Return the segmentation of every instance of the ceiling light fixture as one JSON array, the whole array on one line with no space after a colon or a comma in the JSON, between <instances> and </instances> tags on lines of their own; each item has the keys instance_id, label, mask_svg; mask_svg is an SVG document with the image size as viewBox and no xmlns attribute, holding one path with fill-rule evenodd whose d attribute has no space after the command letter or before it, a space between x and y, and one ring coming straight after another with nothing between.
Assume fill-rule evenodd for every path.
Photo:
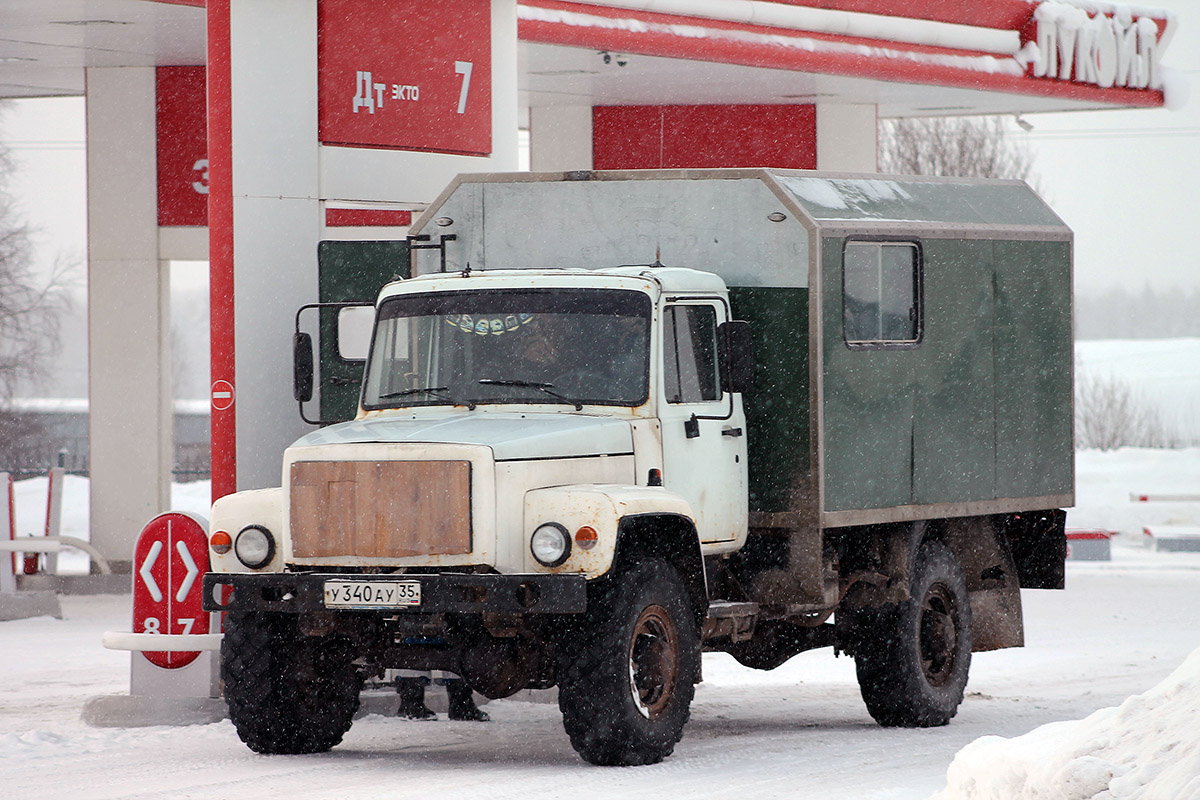
<instances>
[{"instance_id":1,"label":"ceiling light fixture","mask_svg":"<svg viewBox=\"0 0 1200 800\"><path fill-rule=\"evenodd\" d=\"M107 19L85 19L81 20L51 21L51 24L74 26L105 25L128 25L132 22Z\"/></svg>"}]
</instances>

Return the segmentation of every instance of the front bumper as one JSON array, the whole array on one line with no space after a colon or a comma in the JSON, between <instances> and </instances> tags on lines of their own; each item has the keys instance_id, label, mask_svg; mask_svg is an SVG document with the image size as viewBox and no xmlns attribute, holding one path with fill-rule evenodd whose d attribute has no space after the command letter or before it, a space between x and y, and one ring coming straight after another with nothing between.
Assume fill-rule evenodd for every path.
<instances>
[{"instance_id":1,"label":"front bumper","mask_svg":"<svg viewBox=\"0 0 1200 800\"><path fill-rule=\"evenodd\" d=\"M571 614L586 611L586 579L581 575L483 575L448 573L438 574L371 575L336 573L207 573L203 580L204 611L250 610L295 613L327 611L324 601L325 580L352 580L360 582L418 581L421 585L421 606L371 611L331 609L360 614L468 613Z\"/></svg>"}]
</instances>

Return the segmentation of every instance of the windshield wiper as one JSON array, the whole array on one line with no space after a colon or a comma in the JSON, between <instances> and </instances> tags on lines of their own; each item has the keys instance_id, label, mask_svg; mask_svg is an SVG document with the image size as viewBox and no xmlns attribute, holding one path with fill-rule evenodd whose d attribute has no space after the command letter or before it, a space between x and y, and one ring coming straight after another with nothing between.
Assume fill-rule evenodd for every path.
<instances>
[{"instance_id":1,"label":"windshield wiper","mask_svg":"<svg viewBox=\"0 0 1200 800\"><path fill-rule=\"evenodd\" d=\"M456 405L463 405L464 403L448 393L449 387L441 386L439 387L420 387L385 393L380 395L379 400L395 399L416 394L428 394L438 399L444 400ZM476 404L472 401L467 401L465 404L469 410L475 410Z\"/></svg>"},{"instance_id":2,"label":"windshield wiper","mask_svg":"<svg viewBox=\"0 0 1200 800\"><path fill-rule=\"evenodd\" d=\"M572 399L557 392L553 391L554 385L550 383L519 380L480 379L476 382L481 385L527 388L536 389L562 402L573 405L576 411L582 410L583 406L578 400Z\"/></svg>"}]
</instances>

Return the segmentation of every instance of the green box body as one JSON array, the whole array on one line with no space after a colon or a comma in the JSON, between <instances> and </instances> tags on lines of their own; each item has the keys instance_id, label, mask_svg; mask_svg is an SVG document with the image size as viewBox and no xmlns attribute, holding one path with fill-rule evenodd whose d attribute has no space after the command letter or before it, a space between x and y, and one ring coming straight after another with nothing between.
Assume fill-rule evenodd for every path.
<instances>
[{"instance_id":1,"label":"green box body","mask_svg":"<svg viewBox=\"0 0 1200 800\"><path fill-rule=\"evenodd\" d=\"M752 324L756 387L744 397L748 434L750 527L834 527L1055 508L1073 505L1072 232L1024 183L768 170L713 170L473 175L457 178L416 225L417 230L434 218L450 219L456 238L445 251L414 251L410 274L463 269L583 268L660 263L716 272L729 286L732 312ZM912 242L919 249L921 336L915 346L856 349L847 344L843 322L843 254L848 240ZM409 274L408 250L376 243L322 243L322 301L365 299L390 273ZM352 416L355 390L333 386L321 414ZM322 344L322 372L339 376L361 366L327 366L337 356ZM332 335L330 315L322 325L322 340Z\"/></svg>"}]
</instances>

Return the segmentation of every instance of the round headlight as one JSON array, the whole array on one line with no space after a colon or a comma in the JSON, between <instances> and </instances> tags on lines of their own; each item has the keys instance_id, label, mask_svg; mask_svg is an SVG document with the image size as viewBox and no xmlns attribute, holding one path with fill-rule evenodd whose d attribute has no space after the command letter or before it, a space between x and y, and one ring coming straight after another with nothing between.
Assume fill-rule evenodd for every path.
<instances>
[{"instance_id":1,"label":"round headlight","mask_svg":"<svg viewBox=\"0 0 1200 800\"><path fill-rule=\"evenodd\" d=\"M541 525L533 532L530 545L532 554L539 563L547 567L554 567L564 563L570 554L571 546L570 537L565 527L557 523L546 523Z\"/></svg>"},{"instance_id":2,"label":"round headlight","mask_svg":"<svg viewBox=\"0 0 1200 800\"><path fill-rule=\"evenodd\" d=\"M250 569L259 569L267 565L273 559L275 552L275 543L273 537L266 528L256 525L252 525L244 528L239 532L234 542L233 548L236 556L241 563Z\"/></svg>"}]
</instances>

